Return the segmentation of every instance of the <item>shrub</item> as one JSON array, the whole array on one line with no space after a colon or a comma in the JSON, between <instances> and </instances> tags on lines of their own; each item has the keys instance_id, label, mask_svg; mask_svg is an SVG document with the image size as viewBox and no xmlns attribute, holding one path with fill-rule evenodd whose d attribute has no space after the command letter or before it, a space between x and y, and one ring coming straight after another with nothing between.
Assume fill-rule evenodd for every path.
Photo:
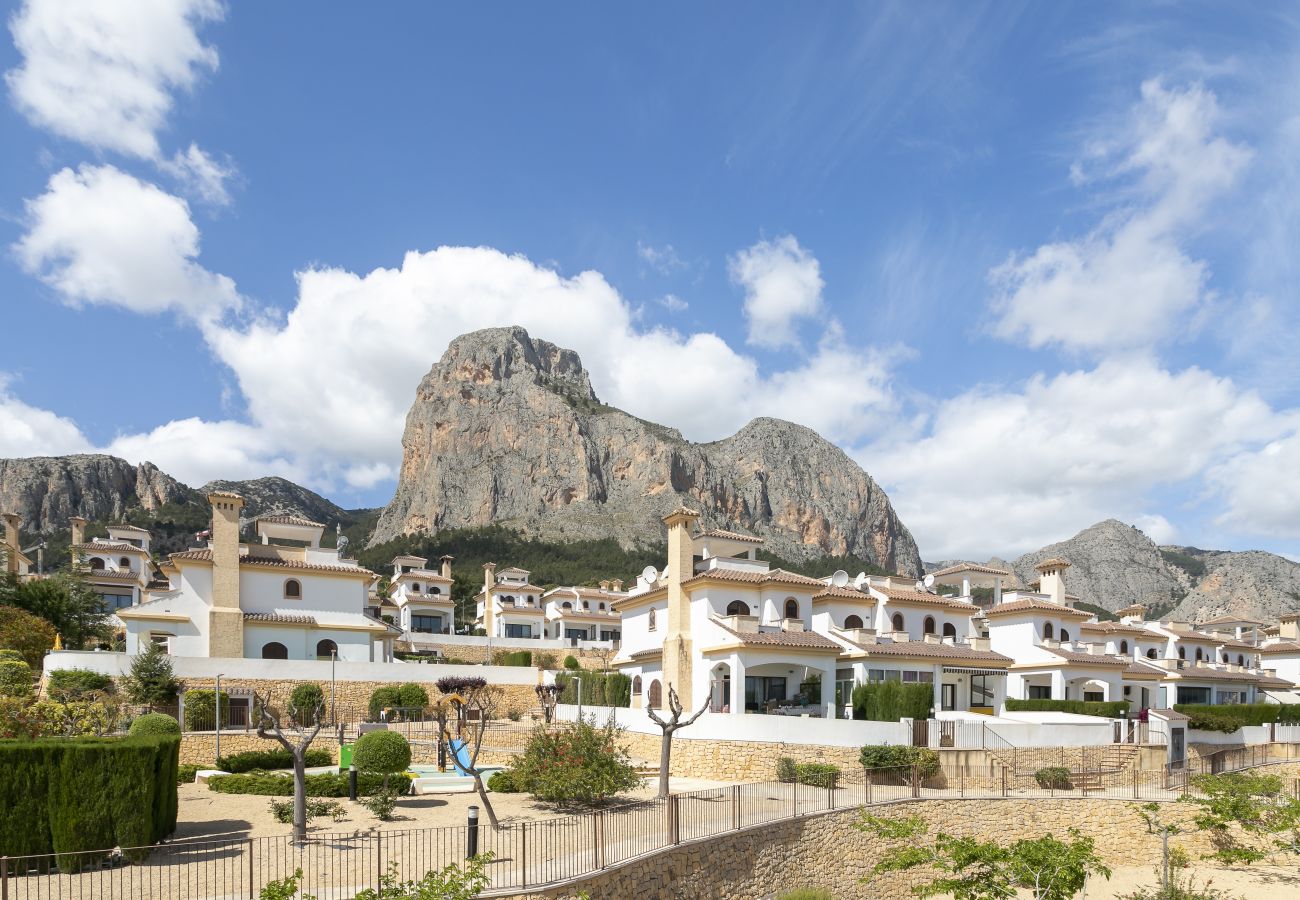
<instances>
[{"instance_id":1,"label":"shrub","mask_svg":"<svg viewBox=\"0 0 1300 900\"><path fill-rule=\"evenodd\" d=\"M837 786L840 770L836 765L821 763L801 763L796 766L796 780L801 784L817 787L833 789Z\"/></svg>"},{"instance_id":2,"label":"shrub","mask_svg":"<svg viewBox=\"0 0 1300 900\"><path fill-rule=\"evenodd\" d=\"M500 793L515 793L521 791L508 769L495 772L489 778L487 782L487 787L489 791Z\"/></svg>"},{"instance_id":3,"label":"shrub","mask_svg":"<svg viewBox=\"0 0 1300 900\"><path fill-rule=\"evenodd\" d=\"M31 667L24 661L8 659L0 661L0 696L9 697L25 698L30 696L33 690L34 680Z\"/></svg>"},{"instance_id":4,"label":"shrub","mask_svg":"<svg viewBox=\"0 0 1300 900\"><path fill-rule=\"evenodd\" d=\"M213 768L209 765L195 764L180 764L177 770L177 784L187 784L195 782L198 771Z\"/></svg>"},{"instance_id":5,"label":"shrub","mask_svg":"<svg viewBox=\"0 0 1300 900\"><path fill-rule=\"evenodd\" d=\"M309 682L304 682L296 685L290 693L289 702L289 708L295 711L295 717L300 719L307 720L314 724L314 717L316 710L323 708L324 700L324 692L319 685Z\"/></svg>"},{"instance_id":6,"label":"shrub","mask_svg":"<svg viewBox=\"0 0 1300 900\"><path fill-rule=\"evenodd\" d=\"M429 697L425 689L421 685L407 682L401 685L398 690L400 706L405 709L416 709L423 710L429 706Z\"/></svg>"},{"instance_id":7,"label":"shrub","mask_svg":"<svg viewBox=\"0 0 1300 900\"><path fill-rule=\"evenodd\" d=\"M396 796L386 789L382 789L358 802L381 821L391 821L396 807Z\"/></svg>"},{"instance_id":8,"label":"shrub","mask_svg":"<svg viewBox=\"0 0 1300 900\"><path fill-rule=\"evenodd\" d=\"M1073 787L1070 770L1065 767L1052 766L1042 768L1036 771L1034 777L1036 782L1041 788L1055 790L1068 790Z\"/></svg>"},{"instance_id":9,"label":"shrub","mask_svg":"<svg viewBox=\"0 0 1300 900\"><path fill-rule=\"evenodd\" d=\"M0 660L5 660L26 661L23 655L19 650L11 649L0 649Z\"/></svg>"},{"instance_id":10,"label":"shrub","mask_svg":"<svg viewBox=\"0 0 1300 900\"><path fill-rule=\"evenodd\" d=\"M784 756L777 759L776 773L776 777L779 782L786 783L790 783L795 781L797 777L797 764L793 757Z\"/></svg>"},{"instance_id":11,"label":"shrub","mask_svg":"<svg viewBox=\"0 0 1300 900\"><path fill-rule=\"evenodd\" d=\"M341 804L332 800L308 799L306 803L306 816L308 820L318 817L329 816L333 821L338 822L346 820L347 814ZM293 821L294 804L293 800L285 801L270 800L269 807L272 815L278 822L287 824Z\"/></svg>"},{"instance_id":12,"label":"shrub","mask_svg":"<svg viewBox=\"0 0 1300 900\"><path fill-rule=\"evenodd\" d=\"M631 690L631 678L624 674L616 672L602 673L578 669L556 675L555 683L560 688L559 703L576 704L578 700L578 686L580 683L583 705L625 707L630 706Z\"/></svg>"},{"instance_id":13,"label":"shrub","mask_svg":"<svg viewBox=\"0 0 1300 900\"><path fill-rule=\"evenodd\" d=\"M7 648L0 651L0 658L25 662L35 670L42 666L45 654L53 648L56 635L55 627L46 620L19 607L0 605L0 647Z\"/></svg>"},{"instance_id":14,"label":"shrub","mask_svg":"<svg viewBox=\"0 0 1300 900\"><path fill-rule=\"evenodd\" d=\"M1242 720L1216 712L1204 711L1190 714L1188 725L1189 729L1212 731L1224 733L1233 733L1243 726Z\"/></svg>"},{"instance_id":15,"label":"shrub","mask_svg":"<svg viewBox=\"0 0 1300 900\"><path fill-rule=\"evenodd\" d=\"M1201 716L1231 719L1239 725L1264 725L1274 722L1289 723L1300 723L1300 705L1287 704L1257 703L1255 704L1226 704L1220 705L1198 704L1174 704L1174 710L1195 719ZM1200 727L1193 723L1192 728Z\"/></svg>"},{"instance_id":16,"label":"shrub","mask_svg":"<svg viewBox=\"0 0 1300 900\"><path fill-rule=\"evenodd\" d=\"M934 704L932 685L923 683L905 684L899 681L884 681L856 685L851 695L854 719L896 722L903 718L927 719Z\"/></svg>"},{"instance_id":17,"label":"shrub","mask_svg":"<svg viewBox=\"0 0 1300 900\"><path fill-rule=\"evenodd\" d=\"M186 730L216 730L217 696L215 690L187 690L184 695L184 719ZM229 724L230 707L228 694L222 690L220 700L222 727Z\"/></svg>"},{"instance_id":18,"label":"shrub","mask_svg":"<svg viewBox=\"0 0 1300 900\"><path fill-rule=\"evenodd\" d=\"M499 650L493 653L493 664L500 666L529 667L533 665L532 652L528 650L510 651Z\"/></svg>"},{"instance_id":19,"label":"shrub","mask_svg":"<svg viewBox=\"0 0 1300 900\"><path fill-rule=\"evenodd\" d=\"M60 701L79 700L91 694L111 694L115 692L115 684L112 678L106 675L85 670L69 669L71 670L56 670L50 674L47 683L47 693L53 699Z\"/></svg>"},{"instance_id":20,"label":"shrub","mask_svg":"<svg viewBox=\"0 0 1300 900\"><path fill-rule=\"evenodd\" d=\"M123 686L131 703L150 705L168 705L175 702L180 687L174 676L171 660L161 645L150 642L143 653L138 654L132 662L130 674L123 679Z\"/></svg>"},{"instance_id":21,"label":"shrub","mask_svg":"<svg viewBox=\"0 0 1300 900\"><path fill-rule=\"evenodd\" d=\"M602 726L595 726L594 718L563 724L553 730L541 725L532 732L523 755L515 758L508 771L515 784L538 799L551 802L597 805L622 792L638 787L642 780L630 762L626 749L617 743L623 731L611 720Z\"/></svg>"},{"instance_id":22,"label":"shrub","mask_svg":"<svg viewBox=\"0 0 1300 900\"><path fill-rule=\"evenodd\" d=\"M129 736L143 736L147 735L160 736L180 736L181 732L180 726L176 719L168 715L157 713L147 713L136 718L131 724L128 731Z\"/></svg>"},{"instance_id":23,"label":"shrub","mask_svg":"<svg viewBox=\"0 0 1300 900\"><path fill-rule=\"evenodd\" d=\"M217 769L233 774L255 771L293 768L293 756L287 749L277 748L268 750L248 751L221 757L217 761ZM306 767L330 766L333 762L330 751L318 748L307 750L303 756Z\"/></svg>"},{"instance_id":24,"label":"shrub","mask_svg":"<svg viewBox=\"0 0 1300 900\"><path fill-rule=\"evenodd\" d=\"M488 683L486 679L478 676L448 676L438 680L435 685L440 693L446 695L471 693L486 687Z\"/></svg>"},{"instance_id":25,"label":"shrub","mask_svg":"<svg viewBox=\"0 0 1300 900\"><path fill-rule=\"evenodd\" d=\"M214 776L207 781L209 789L217 793L292 797L294 788L294 780L292 775L285 773L250 772L249 773ZM323 773L307 775L305 781L306 795L321 797L347 797L349 793L348 778L346 774ZM358 795L369 795L383 789L383 776L373 773L358 773ZM390 790L400 795L409 794L411 778L404 774L390 776Z\"/></svg>"},{"instance_id":26,"label":"shrub","mask_svg":"<svg viewBox=\"0 0 1300 900\"><path fill-rule=\"evenodd\" d=\"M396 686L381 686L373 691L370 696L368 706L369 716L372 721L379 721L382 711L389 709L398 709L401 705L400 689Z\"/></svg>"},{"instance_id":27,"label":"shrub","mask_svg":"<svg viewBox=\"0 0 1300 900\"><path fill-rule=\"evenodd\" d=\"M556 653L549 651L533 651L533 663L537 668L550 670L555 668L557 657Z\"/></svg>"},{"instance_id":28,"label":"shrub","mask_svg":"<svg viewBox=\"0 0 1300 900\"><path fill-rule=\"evenodd\" d=\"M359 771L382 774L386 787L388 775L402 772L411 764L411 752L409 743L401 734L391 731L373 731L362 735L354 745L352 763Z\"/></svg>"},{"instance_id":29,"label":"shrub","mask_svg":"<svg viewBox=\"0 0 1300 900\"><path fill-rule=\"evenodd\" d=\"M860 764L867 769L896 769L901 777L908 777L901 770L905 767L916 766L920 777L927 778L937 775L940 769L940 760L938 752L934 750L906 745L867 745L860 750Z\"/></svg>"},{"instance_id":30,"label":"shrub","mask_svg":"<svg viewBox=\"0 0 1300 900\"><path fill-rule=\"evenodd\" d=\"M1129 707L1128 703L1123 701L1100 701L1033 699L1021 700L1009 699L1005 701L1006 711L1053 711L1109 718L1122 718Z\"/></svg>"},{"instance_id":31,"label":"shrub","mask_svg":"<svg viewBox=\"0 0 1300 900\"><path fill-rule=\"evenodd\" d=\"M563 665L566 670L577 670L581 668L579 661L572 655L567 655L564 660Z\"/></svg>"}]
</instances>

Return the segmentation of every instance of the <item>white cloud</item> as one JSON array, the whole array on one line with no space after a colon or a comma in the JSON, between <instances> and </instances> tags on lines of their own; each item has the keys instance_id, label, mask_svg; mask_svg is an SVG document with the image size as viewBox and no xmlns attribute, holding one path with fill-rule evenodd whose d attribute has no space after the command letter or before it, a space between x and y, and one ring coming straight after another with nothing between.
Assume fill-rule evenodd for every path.
<instances>
[{"instance_id":1,"label":"white cloud","mask_svg":"<svg viewBox=\"0 0 1300 900\"><path fill-rule=\"evenodd\" d=\"M729 270L732 280L745 288L744 311L749 323L748 341L761 347L772 348L798 345L798 338L792 331L797 319L815 316L823 309L821 293L824 285L818 260L798 243L794 236L786 235L771 241L760 241L729 259Z\"/></svg>"},{"instance_id":2,"label":"white cloud","mask_svg":"<svg viewBox=\"0 0 1300 900\"><path fill-rule=\"evenodd\" d=\"M28 405L10 393L10 377L0 372L0 459L41 455L58 455L88 451L91 445L74 422L51 412Z\"/></svg>"},{"instance_id":3,"label":"white cloud","mask_svg":"<svg viewBox=\"0 0 1300 900\"><path fill-rule=\"evenodd\" d=\"M195 418L170 421L146 433L118 436L102 450L135 463L150 461L183 482L195 486L217 479L242 479L276 474L302 483L325 483L326 477L324 472L310 472L290 459L281 447L272 442L263 429L239 422L227 421L210 422Z\"/></svg>"},{"instance_id":4,"label":"white cloud","mask_svg":"<svg viewBox=\"0 0 1300 900\"><path fill-rule=\"evenodd\" d=\"M35 125L84 144L151 160L159 157L158 136L172 107L174 92L191 89L204 72L217 69L217 51L199 40L197 29L224 16L224 6L217 0L28 0L9 22L14 44L23 58L21 65L5 74L14 105Z\"/></svg>"},{"instance_id":5,"label":"white cloud","mask_svg":"<svg viewBox=\"0 0 1300 900\"><path fill-rule=\"evenodd\" d=\"M667 310L672 313L682 312L689 308L688 302L673 294L667 294L658 301Z\"/></svg>"},{"instance_id":6,"label":"white cloud","mask_svg":"<svg viewBox=\"0 0 1300 900\"><path fill-rule=\"evenodd\" d=\"M235 168L229 161L219 162L192 142L186 151L177 151L170 160L159 163L160 167L179 181L188 193L214 206L228 206L232 200L225 183L235 175Z\"/></svg>"},{"instance_id":7,"label":"white cloud","mask_svg":"<svg viewBox=\"0 0 1300 900\"><path fill-rule=\"evenodd\" d=\"M1116 136L1094 142L1083 161L1072 166L1072 179L1079 183L1103 181L1119 191L1123 200L1090 233L1078 239L1045 244L1029 255L1015 255L990 272L995 334L1009 340L1024 340L1032 347L1050 346L1100 353L1161 342L1185 330L1187 317L1207 301L1207 264L1189 257L1182 248L1187 237L1202 228L1206 207L1235 181L1251 153L1216 133L1221 117L1215 95L1200 85L1171 90L1154 80L1142 85L1141 100Z\"/></svg>"},{"instance_id":8,"label":"white cloud","mask_svg":"<svg viewBox=\"0 0 1300 900\"><path fill-rule=\"evenodd\" d=\"M113 305L142 314L175 310L201 321L241 305L233 280L210 272L195 262L199 252L199 232L184 201L111 166L83 166L75 172L66 168L51 176L45 193L26 203L27 231L13 248L23 268L60 293L66 302Z\"/></svg>"},{"instance_id":9,"label":"white cloud","mask_svg":"<svg viewBox=\"0 0 1300 900\"><path fill-rule=\"evenodd\" d=\"M638 241L637 248L638 256L655 270L664 275L670 275L688 268L687 264L678 255L672 244L666 244L662 247L657 247Z\"/></svg>"},{"instance_id":10,"label":"white cloud","mask_svg":"<svg viewBox=\"0 0 1300 900\"><path fill-rule=\"evenodd\" d=\"M1217 465L1207 475L1213 490L1223 499L1224 509L1216 521L1238 533L1300 540L1300 477L1300 415L1292 414L1285 424L1285 431L1257 450L1240 454Z\"/></svg>"},{"instance_id":11,"label":"white cloud","mask_svg":"<svg viewBox=\"0 0 1300 900\"><path fill-rule=\"evenodd\" d=\"M938 404L921 437L890 433L857 456L885 484L901 515L930 559L1016 554L1068 536L1098 520L1112 516L1133 521L1147 514L1147 493L1158 487L1185 482L1248 449L1279 426L1272 410L1252 392L1242 390L1231 381L1195 367L1172 373L1145 359L1113 359L1093 369L1031 378L1021 390L973 389Z\"/></svg>"}]
</instances>

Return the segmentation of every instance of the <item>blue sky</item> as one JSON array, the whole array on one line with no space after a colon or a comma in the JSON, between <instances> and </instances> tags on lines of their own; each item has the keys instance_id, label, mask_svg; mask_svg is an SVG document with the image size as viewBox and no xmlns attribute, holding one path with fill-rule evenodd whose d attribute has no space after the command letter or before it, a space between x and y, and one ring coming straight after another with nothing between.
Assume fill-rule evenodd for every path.
<instances>
[{"instance_id":1,"label":"blue sky","mask_svg":"<svg viewBox=\"0 0 1300 900\"><path fill-rule=\"evenodd\" d=\"M0 457L101 450L155 463L190 483L282 473L348 506L383 504L392 495L404 415L419 379L458 332L513 323L581 353L601 398L702 441L724 437L758 414L793 418L835 440L885 486L928 558L1017 554L1114 515L1164 541L1300 555L1300 372L1295 240L1300 222L1300 31L1269 6L1086 4L664 4L652 9L516 6L221 4L214 0L30 1L9 8L0 130L0 299L8 339L0 363Z\"/></svg>"}]
</instances>

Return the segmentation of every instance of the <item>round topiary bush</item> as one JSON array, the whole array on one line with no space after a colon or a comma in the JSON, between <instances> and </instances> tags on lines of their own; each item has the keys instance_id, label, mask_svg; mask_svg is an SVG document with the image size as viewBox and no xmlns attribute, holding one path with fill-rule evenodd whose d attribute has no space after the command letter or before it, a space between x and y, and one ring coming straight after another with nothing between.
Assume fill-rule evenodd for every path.
<instances>
[{"instance_id":1,"label":"round topiary bush","mask_svg":"<svg viewBox=\"0 0 1300 900\"><path fill-rule=\"evenodd\" d=\"M26 661L23 655L20 651L13 649L0 649L0 660L10 660L22 662Z\"/></svg>"},{"instance_id":2,"label":"round topiary bush","mask_svg":"<svg viewBox=\"0 0 1300 900\"><path fill-rule=\"evenodd\" d=\"M379 721L381 713L387 709L395 709L401 706L400 689L396 686L383 686L374 690L369 698L368 709L371 721Z\"/></svg>"},{"instance_id":3,"label":"round topiary bush","mask_svg":"<svg viewBox=\"0 0 1300 900\"><path fill-rule=\"evenodd\" d=\"M429 698L427 692L421 685L409 682L401 685L398 690L400 706L404 709L413 710L422 710L429 705Z\"/></svg>"},{"instance_id":4,"label":"round topiary bush","mask_svg":"<svg viewBox=\"0 0 1300 900\"><path fill-rule=\"evenodd\" d=\"M324 702L324 694L322 688L315 683L305 682L295 686L290 695L289 706L296 714L296 718L303 719L310 719L314 722L313 716L317 710L323 708Z\"/></svg>"},{"instance_id":5,"label":"round topiary bush","mask_svg":"<svg viewBox=\"0 0 1300 900\"><path fill-rule=\"evenodd\" d=\"M387 775L403 772L411 764L411 753L410 746L405 737L394 731L372 731L361 736L354 746L352 761L359 771L377 773L385 776L385 790L387 787Z\"/></svg>"},{"instance_id":6,"label":"round topiary bush","mask_svg":"<svg viewBox=\"0 0 1300 900\"><path fill-rule=\"evenodd\" d=\"M31 668L25 661L9 659L0 660L0 696L24 698L29 696L32 692L34 681Z\"/></svg>"},{"instance_id":7,"label":"round topiary bush","mask_svg":"<svg viewBox=\"0 0 1300 900\"><path fill-rule=\"evenodd\" d=\"M567 655L564 660L564 668L570 670L575 670L580 668L579 661L572 655Z\"/></svg>"},{"instance_id":8,"label":"round topiary bush","mask_svg":"<svg viewBox=\"0 0 1300 900\"><path fill-rule=\"evenodd\" d=\"M181 732L180 726L176 719L164 714L156 713L149 713L136 718L131 724L128 732L129 736L155 735L174 735L179 736Z\"/></svg>"}]
</instances>

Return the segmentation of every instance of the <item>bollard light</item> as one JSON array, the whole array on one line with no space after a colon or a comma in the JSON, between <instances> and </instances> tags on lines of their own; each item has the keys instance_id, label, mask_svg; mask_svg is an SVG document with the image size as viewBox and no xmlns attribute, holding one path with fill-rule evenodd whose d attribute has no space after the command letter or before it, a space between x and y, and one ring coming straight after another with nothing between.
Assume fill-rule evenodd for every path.
<instances>
[{"instance_id":1,"label":"bollard light","mask_svg":"<svg viewBox=\"0 0 1300 900\"><path fill-rule=\"evenodd\" d=\"M349 798L352 801L356 801L358 797L358 773L355 765L350 765L348 774Z\"/></svg>"},{"instance_id":2,"label":"bollard light","mask_svg":"<svg viewBox=\"0 0 1300 900\"><path fill-rule=\"evenodd\" d=\"M478 855L478 830L479 808L476 804L468 806L468 821L466 851L466 858L469 859Z\"/></svg>"}]
</instances>

